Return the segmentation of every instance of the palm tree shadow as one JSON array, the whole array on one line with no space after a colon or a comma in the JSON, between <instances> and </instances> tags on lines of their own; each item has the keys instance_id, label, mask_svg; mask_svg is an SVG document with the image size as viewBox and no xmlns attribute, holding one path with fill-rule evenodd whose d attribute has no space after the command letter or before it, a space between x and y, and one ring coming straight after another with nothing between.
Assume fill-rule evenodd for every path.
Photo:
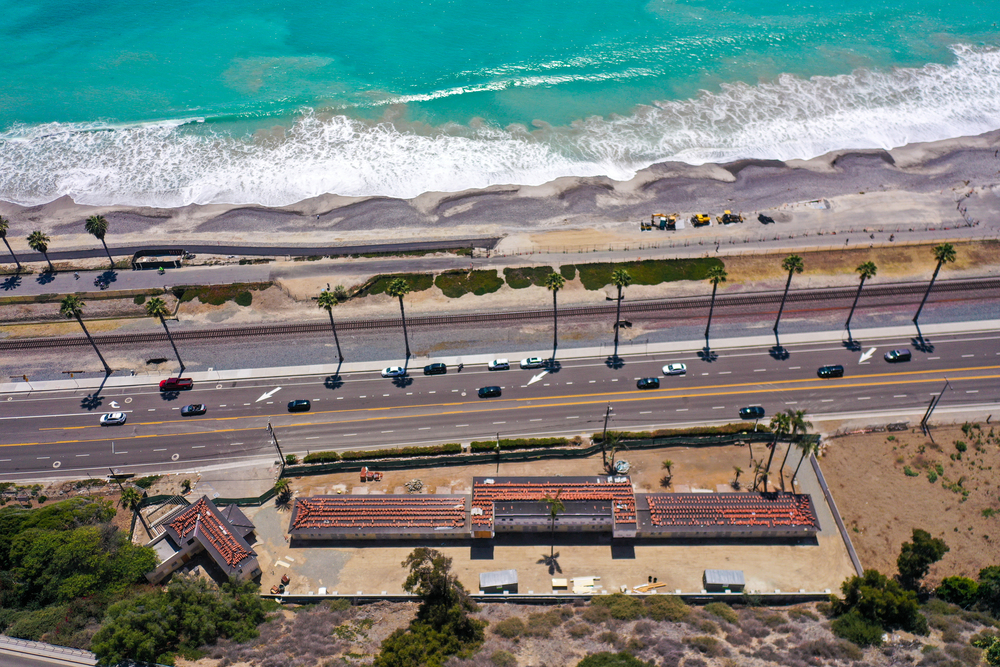
<instances>
[{"instance_id":1,"label":"palm tree shadow","mask_svg":"<svg viewBox=\"0 0 1000 667\"><path fill-rule=\"evenodd\" d=\"M537 561L537 564L544 564L548 569L549 574L552 575L558 573L562 573L561 567L559 564L558 559L560 554L558 552L550 555L543 555L543 557Z\"/></svg>"},{"instance_id":2,"label":"palm tree shadow","mask_svg":"<svg viewBox=\"0 0 1000 667\"><path fill-rule=\"evenodd\" d=\"M771 357L777 360L785 360L789 358L790 354L787 349L782 346L777 332L775 329L775 345L768 350Z\"/></svg>"},{"instance_id":3,"label":"palm tree shadow","mask_svg":"<svg viewBox=\"0 0 1000 667\"><path fill-rule=\"evenodd\" d=\"M102 281L108 283L117 282L117 272L113 270L109 269L104 271L100 276Z\"/></svg>"},{"instance_id":4,"label":"palm tree shadow","mask_svg":"<svg viewBox=\"0 0 1000 667\"><path fill-rule=\"evenodd\" d=\"M327 389L334 390L341 388L344 384L343 378L339 374L330 375L324 379L324 385Z\"/></svg>"},{"instance_id":5,"label":"palm tree shadow","mask_svg":"<svg viewBox=\"0 0 1000 667\"><path fill-rule=\"evenodd\" d=\"M56 276L55 271L47 269L37 276L36 282L43 285L48 284L54 281Z\"/></svg>"},{"instance_id":6,"label":"palm tree shadow","mask_svg":"<svg viewBox=\"0 0 1000 667\"><path fill-rule=\"evenodd\" d=\"M560 362L553 358L546 361L543 367L549 374L559 373L562 367L561 362Z\"/></svg>"},{"instance_id":7,"label":"palm tree shadow","mask_svg":"<svg viewBox=\"0 0 1000 667\"><path fill-rule=\"evenodd\" d=\"M408 375L393 377L392 384L398 388L405 388L411 386L413 383L413 378Z\"/></svg>"},{"instance_id":8,"label":"palm tree shadow","mask_svg":"<svg viewBox=\"0 0 1000 667\"><path fill-rule=\"evenodd\" d=\"M716 361L718 358L718 353L712 350L707 345L697 353L698 357L703 361L710 363Z\"/></svg>"},{"instance_id":9,"label":"palm tree shadow","mask_svg":"<svg viewBox=\"0 0 1000 667\"><path fill-rule=\"evenodd\" d=\"M180 396L180 391L164 391L160 393L161 400L168 401L172 401L177 400Z\"/></svg>"},{"instance_id":10,"label":"palm tree shadow","mask_svg":"<svg viewBox=\"0 0 1000 667\"><path fill-rule=\"evenodd\" d=\"M843 346L848 350L856 352L861 350L862 344L860 340L854 339L849 329L848 330L848 339L842 342Z\"/></svg>"},{"instance_id":11,"label":"palm tree shadow","mask_svg":"<svg viewBox=\"0 0 1000 667\"><path fill-rule=\"evenodd\" d=\"M20 274L16 274L7 277L0 285L0 289L7 291L15 290L21 286L22 278Z\"/></svg>"},{"instance_id":12,"label":"palm tree shadow","mask_svg":"<svg viewBox=\"0 0 1000 667\"><path fill-rule=\"evenodd\" d=\"M935 348L931 341L925 338L922 333L918 324L915 323L917 331L917 336L911 339L912 343L917 350L921 352L928 353L933 352Z\"/></svg>"},{"instance_id":13,"label":"palm tree shadow","mask_svg":"<svg viewBox=\"0 0 1000 667\"><path fill-rule=\"evenodd\" d=\"M81 408L85 409L89 411L93 411L101 407L103 400L101 393L110 374L106 373L99 387L92 393L84 397L81 401Z\"/></svg>"},{"instance_id":14,"label":"palm tree shadow","mask_svg":"<svg viewBox=\"0 0 1000 667\"><path fill-rule=\"evenodd\" d=\"M607 357L605 361L605 365L610 369L618 370L625 366L625 361L620 357L616 354Z\"/></svg>"}]
</instances>

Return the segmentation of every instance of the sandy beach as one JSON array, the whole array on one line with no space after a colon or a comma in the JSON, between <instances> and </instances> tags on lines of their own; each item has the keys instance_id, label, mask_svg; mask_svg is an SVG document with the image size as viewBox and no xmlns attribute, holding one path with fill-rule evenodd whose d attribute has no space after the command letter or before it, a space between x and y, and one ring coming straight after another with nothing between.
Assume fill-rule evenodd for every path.
<instances>
[{"instance_id":1,"label":"sandy beach","mask_svg":"<svg viewBox=\"0 0 1000 667\"><path fill-rule=\"evenodd\" d=\"M750 160L721 165L656 164L626 182L605 178L561 178L540 186L501 186L451 193L429 192L408 200L381 197L351 198L330 194L281 208L217 205L196 205L167 209L120 206L98 207L77 205L68 197L30 208L0 201L0 214L10 221L8 239L16 252L28 252L25 236L37 228L51 236L51 250L99 247L99 242L83 232L83 221L92 214L104 215L110 223L108 245L131 243L218 242L253 244L341 243L439 239L482 236L505 236L500 249L609 243L643 238L636 223L657 212L681 213L683 220L698 212L716 215L727 209L744 213L755 232L764 228L755 221L758 211L770 216L777 224L767 230L810 228L834 230L856 226L956 228L979 221L985 233L1000 217L1000 130L982 135L906 146L891 150L837 151L814 159L783 162ZM681 230L671 238L717 236L720 227Z\"/></svg>"}]
</instances>

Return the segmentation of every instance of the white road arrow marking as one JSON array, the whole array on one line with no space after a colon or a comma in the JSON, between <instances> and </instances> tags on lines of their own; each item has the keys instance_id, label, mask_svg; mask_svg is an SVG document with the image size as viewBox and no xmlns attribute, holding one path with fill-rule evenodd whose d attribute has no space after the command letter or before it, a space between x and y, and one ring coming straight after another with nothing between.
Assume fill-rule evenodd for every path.
<instances>
[{"instance_id":1,"label":"white road arrow marking","mask_svg":"<svg viewBox=\"0 0 1000 667\"><path fill-rule=\"evenodd\" d=\"M120 405L115 401L111 401L110 406L112 409L116 409L120 408Z\"/></svg>"},{"instance_id":2,"label":"white road arrow marking","mask_svg":"<svg viewBox=\"0 0 1000 667\"><path fill-rule=\"evenodd\" d=\"M283 387L278 387L265 393L259 398L255 401L258 402L263 401L272 397Z\"/></svg>"},{"instance_id":3,"label":"white road arrow marking","mask_svg":"<svg viewBox=\"0 0 1000 667\"><path fill-rule=\"evenodd\" d=\"M868 360L873 355L877 348L873 347L861 355L859 362L860 364Z\"/></svg>"},{"instance_id":4,"label":"white road arrow marking","mask_svg":"<svg viewBox=\"0 0 1000 667\"><path fill-rule=\"evenodd\" d=\"M548 372L547 370L544 370L538 374L532 377L526 385L530 385L541 380Z\"/></svg>"}]
</instances>

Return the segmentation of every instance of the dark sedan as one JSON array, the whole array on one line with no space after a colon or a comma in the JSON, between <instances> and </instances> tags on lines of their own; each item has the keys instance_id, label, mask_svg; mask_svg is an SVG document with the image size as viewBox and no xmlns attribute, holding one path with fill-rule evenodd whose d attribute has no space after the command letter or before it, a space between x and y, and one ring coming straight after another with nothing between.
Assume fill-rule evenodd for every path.
<instances>
[{"instance_id":1,"label":"dark sedan","mask_svg":"<svg viewBox=\"0 0 1000 667\"><path fill-rule=\"evenodd\" d=\"M181 408L181 416L196 416L205 414L207 410L206 405L202 404L191 404L193 405L188 405Z\"/></svg>"},{"instance_id":2,"label":"dark sedan","mask_svg":"<svg viewBox=\"0 0 1000 667\"><path fill-rule=\"evenodd\" d=\"M659 378L653 377L648 378L643 378L637 381L637 389L658 389L660 385Z\"/></svg>"},{"instance_id":3,"label":"dark sedan","mask_svg":"<svg viewBox=\"0 0 1000 667\"><path fill-rule=\"evenodd\" d=\"M309 411L311 407L310 401L306 400L298 399L300 400L294 400L289 402L287 407L289 412L302 412Z\"/></svg>"}]
</instances>

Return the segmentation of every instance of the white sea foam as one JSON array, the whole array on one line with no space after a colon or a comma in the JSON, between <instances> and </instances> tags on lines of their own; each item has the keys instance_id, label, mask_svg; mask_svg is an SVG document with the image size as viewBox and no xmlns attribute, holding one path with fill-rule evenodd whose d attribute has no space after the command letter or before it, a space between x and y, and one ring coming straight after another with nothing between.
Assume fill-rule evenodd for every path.
<instances>
[{"instance_id":1,"label":"white sea foam","mask_svg":"<svg viewBox=\"0 0 1000 667\"><path fill-rule=\"evenodd\" d=\"M411 197L426 191L454 191L505 183L537 185L561 176L603 175L628 180L637 170L659 161L720 162L744 158L808 158L843 148L889 148L915 142L971 135L1000 128L1000 50L955 47L955 63L881 72L862 70L844 76L803 79L788 75L756 86L733 84L689 100L640 106L631 116L583 119L567 127L501 128L487 124L433 128L365 122L344 116L304 112L285 133L262 132L252 138L238 138L180 125L201 119L151 123L123 127L95 124L15 127L0 136L0 199L31 205L70 195L77 203L171 206L199 203L285 205L325 193ZM511 78L503 86L553 85L553 79L525 73L523 79ZM476 91L457 87L422 99ZM623 72L622 76L645 76L644 71Z\"/></svg>"}]
</instances>

